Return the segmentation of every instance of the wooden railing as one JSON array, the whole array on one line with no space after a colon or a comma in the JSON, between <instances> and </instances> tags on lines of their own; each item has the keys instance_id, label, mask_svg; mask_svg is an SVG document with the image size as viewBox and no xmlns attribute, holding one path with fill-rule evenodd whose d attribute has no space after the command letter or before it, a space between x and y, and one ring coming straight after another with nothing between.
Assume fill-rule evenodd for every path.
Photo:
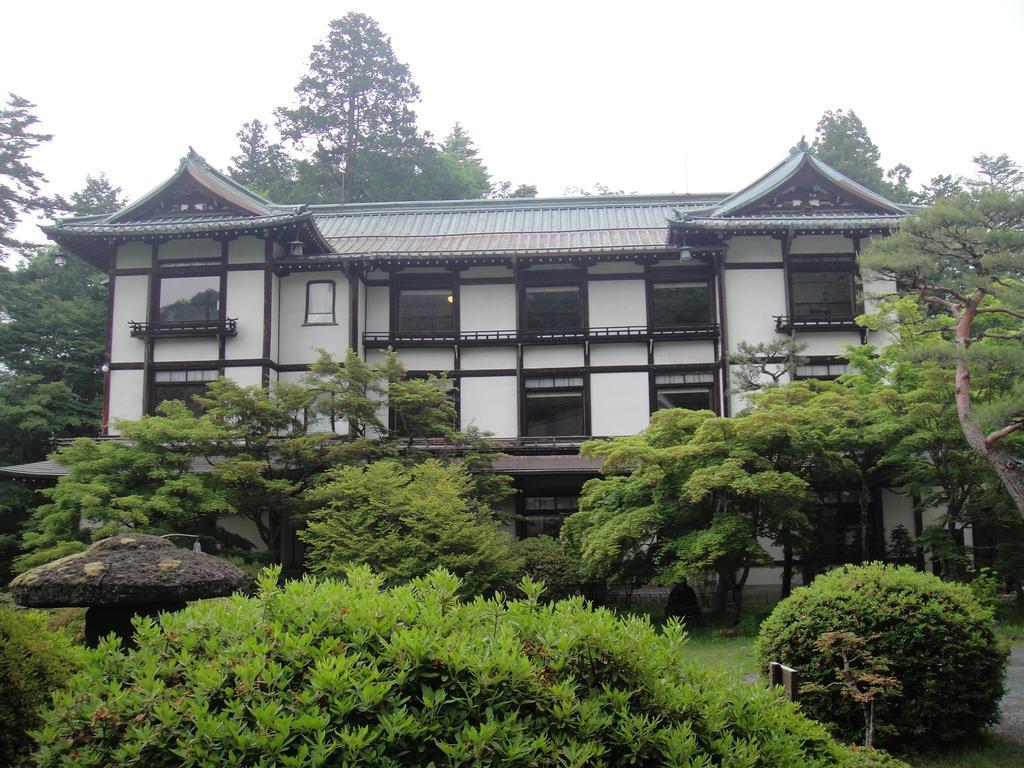
<instances>
[{"instance_id":1,"label":"wooden railing","mask_svg":"<svg viewBox=\"0 0 1024 768\"><path fill-rule=\"evenodd\" d=\"M229 318L224 320L162 321L146 322L130 321L131 336L143 338L170 337L176 337L237 336L237 318Z\"/></svg>"},{"instance_id":2,"label":"wooden railing","mask_svg":"<svg viewBox=\"0 0 1024 768\"><path fill-rule=\"evenodd\" d=\"M496 330L451 332L434 332L368 331L363 334L364 343L396 346L415 345L482 345L528 343L542 343L546 344L624 339L639 340L687 340L716 339L719 334L718 324L696 324L692 325L654 328L647 326L615 326L580 329L526 330Z\"/></svg>"}]
</instances>

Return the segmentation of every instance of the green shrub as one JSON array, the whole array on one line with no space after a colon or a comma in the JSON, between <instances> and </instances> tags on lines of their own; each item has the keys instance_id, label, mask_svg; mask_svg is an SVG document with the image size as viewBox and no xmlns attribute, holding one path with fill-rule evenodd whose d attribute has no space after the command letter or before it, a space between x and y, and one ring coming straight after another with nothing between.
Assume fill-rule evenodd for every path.
<instances>
[{"instance_id":1,"label":"green shrub","mask_svg":"<svg viewBox=\"0 0 1024 768\"><path fill-rule=\"evenodd\" d=\"M45 615L35 611L16 611L0 604L0 766L20 765L31 750L32 741L27 732L40 723L39 710L48 703L52 692L63 684L71 674L78 651L65 633L49 631L46 626Z\"/></svg>"},{"instance_id":2,"label":"green shrub","mask_svg":"<svg viewBox=\"0 0 1024 768\"><path fill-rule=\"evenodd\" d=\"M389 590L365 568L358 568L342 582L307 579L278 586L275 570L264 575L258 596L194 603L181 612L139 622L137 651L126 654L109 642L89 655L87 667L58 695L40 730L36 765L181 767L346 765L383 767L438 765L573 766L592 765L771 766L778 768L853 766L851 753L774 691L723 679L686 662L685 633L674 621L660 635L647 621L592 609L578 598L551 605L540 604L538 585L524 580L525 600L458 600L459 580L443 570Z\"/></svg>"},{"instance_id":3,"label":"green shrub","mask_svg":"<svg viewBox=\"0 0 1024 768\"><path fill-rule=\"evenodd\" d=\"M576 567L576 559L569 554L559 540L542 535L526 538L515 543L514 550L523 563L523 573L535 581L543 582L545 586L543 596L545 600L559 600L574 594L581 586L582 579Z\"/></svg>"},{"instance_id":4,"label":"green shrub","mask_svg":"<svg viewBox=\"0 0 1024 768\"><path fill-rule=\"evenodd\" d=\"M889 661L891 673L902 685L902 696L878 703L878 742L912 749L956 741L998 720L1008 650L996 639L991 611L981 606L966 585L948 583L910 568L871 564L840 569L819 577L811 585L794 591L791 597L781 602L762 625L757 650L762 668L770 661L780 661L799 670L803 682L827 685L835 680L835 666L814 648L815 641L826 632L851 632L866 640L865 648L876 658ZM804 712L832 726L837 736L850 741L862 741L865 721L859 706L842 695L839 685L824 692L808 692L800 698Z\"/></svg>"}]
</instances>

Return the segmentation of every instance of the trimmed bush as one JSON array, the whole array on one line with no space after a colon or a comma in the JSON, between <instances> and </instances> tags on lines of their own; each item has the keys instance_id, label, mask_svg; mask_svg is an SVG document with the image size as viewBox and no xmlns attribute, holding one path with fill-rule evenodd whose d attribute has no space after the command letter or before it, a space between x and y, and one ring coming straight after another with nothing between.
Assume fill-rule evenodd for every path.
<instances>
[{"instance_id":1,"label":"trimmed bush","mask_svg":"<svg viewBox=\"0 0 1024 768\"><path fill-rule=\"evenodd\" d=\"M515 553L523 562L522 572L535 581L543 582L545 586L544 597L548 600L557 600L565 598L575 593L583 586L582 579L576 566L576 559L569 554L559 540L545 535L539 535L520 540L513 545Z\"/></svg>"},{"instance_id":2,"label":"trimmed bush","mask_svg":"<svg viewBox=\"0 0 1024 768\"><path fill-rule=\"evenodd\" d=\"M818 578L809 586L795 590L762 624L756 649L762 666L776 660L800 670L802 682L827 685L835 680L835 663L822 657L813 644L826 632L852 632L866 641L865 649L876 658L889 661L890 673L902 683L902 695L878 703L878 743L899 746L901 750L955 742L998 720L1008 650L996 639L991 611L980 605L966 585L945 582L907 566L897 567L874 563L835 570ZM801 696L802 711L832 727L837 736L850 741L862 741L865 723L860 706L843 696L839 685L822 692L809 692Z\"/></svg>"},{"instance_id":3,"label":"trimmed bush","mask_svg":"<svg viewBox=\"0 0 1024 768\"><path fill-rule=\"evenodd\" d=\"M34 611L15 611L0 604L0 766L21 765L31 751L33 743L28 731L40 724L39 710L49 702L53 691L63 685L72 672L73 663L78 651L65 633L51 631L46 627L44 615Z\"/></svg>"},{"instance_id":4,"label":"trimmed bush","mask_svg":"<svg viewBox=\"0 0 1024 768\"><path fill-rule=\"evenodd\" d=\"M524 580L525 599L458 600L459 579L441 570L390 590L362 566L341 582L306 579L278 587L274 569L263 576L259 595L195 603L181 612L138 623L138 650L125 655L111 642L90 654L87 666L57 698L41 729L36 765L183 767L187 766L436 766L732 765L804 768L863 765L824 730L768 688L729 681L686 663L685 633L677 622L658 634L647 621L592 609L578 598L544 606L537 585Z\"/></svg>"}]
</instances>

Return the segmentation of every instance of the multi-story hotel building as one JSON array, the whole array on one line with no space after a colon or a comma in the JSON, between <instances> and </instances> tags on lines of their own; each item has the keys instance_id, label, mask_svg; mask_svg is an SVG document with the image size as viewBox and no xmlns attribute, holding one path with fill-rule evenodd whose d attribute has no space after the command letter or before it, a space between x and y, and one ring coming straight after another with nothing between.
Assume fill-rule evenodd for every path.
<instances>
[{"instance_id":1,"label":"multi-story hotel building","mask_svg":"<svg viewBox=\"0 0 1024 768\"><path fill-rule=\"evenodd\" d=\"M54 242L110 273L104 422L107 432L116 419L138 419L166 399L186 399L214 377L227 376L246 386L298 379L322 348L340 357L350 347L371 362L392 346L412 374L445 371L456 381L459 424L491 432L509 455L500 465L518 480L519 535L553 531L574 507L582 481L597 474L597 463L577 457L578 445L587 437L637 433L657 408L684 407L733 414L742 404L730 385L730 356L741 342L767 342L786 334L806 344L807 363L794 370L795 377L834 376L843 371L845 345L882 342L853 323L873 294L895 287L860 279L856 255L871 237L886 236L907 212L837 172L800 147L750 186L734 194L687 194L302 206L277 205L257 196L190 153L171 177L147 195L115 213L62 220L43 229ZM917 531L911 500L880 487L875 495L876 551L886 530L898 524ZM842 539L850 512L834 493L834 538Z\"/></svg>"}]
</instances>

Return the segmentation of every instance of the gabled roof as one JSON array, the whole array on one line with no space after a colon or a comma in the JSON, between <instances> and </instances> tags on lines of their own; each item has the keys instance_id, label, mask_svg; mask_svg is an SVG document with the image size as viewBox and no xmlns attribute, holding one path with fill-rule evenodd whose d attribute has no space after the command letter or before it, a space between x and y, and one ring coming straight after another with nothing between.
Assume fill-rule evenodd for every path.
<instances>
[{"instance_id":1,"label":"gabled roof","mask_svg":"<svg viewBox=\"0 0 1024 768\"><path fill-rule=\"evenodd\" d=\"M699 234L705 233L707 242L732 234L776 234L782 232L870 234L892 231L908 212L907 208L896 204L847 177L824 162L810 151L802 140L789 156L747 187L706 208L676 211L670 222L674 243L687 233L698 236L689 240L695 243L703 242Z\"/></svg>"},{"instance_id":2,"label":"gabled roof","mask_svg":"<svg viewBox=\"0 0 1024 768\"><path fill-rule=\"evenodd\" d=\"M775 194L784 190L799 180L812 179L816 176L827 185L832 185L845 194L852 206L866 213L905 215L905 211L894 203L854 181L817 158L803 143L784 160L747 187L723 200L711 210L710 215L717 217L739 216L757 209L759 203L765 203Z\"/></svg>"},{"instance_id":3,"label":"gabled roof","mask_svg":"<svg viewBox=\"0 0 1024 768\"><path fill-rule=\"evenodd\" d=\"M188 153L180 162L179 167L173 175L148 193L107 218L107 223L114 223L143 217L167 194L183 188L197 188L237 209L237 213L257 216L270 214L274 208L273 204L209 165L191 146Z\"/></svg>"}]
</instances>

